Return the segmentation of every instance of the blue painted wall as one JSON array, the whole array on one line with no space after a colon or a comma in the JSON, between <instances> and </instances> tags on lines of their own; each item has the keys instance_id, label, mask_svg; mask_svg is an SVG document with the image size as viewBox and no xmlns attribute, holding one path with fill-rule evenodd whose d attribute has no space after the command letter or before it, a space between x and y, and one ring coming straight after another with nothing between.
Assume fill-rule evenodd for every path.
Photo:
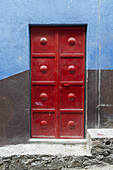
<instances>
[{"instance_id":1,"label":"blue painted wall","mask_svg":"<svg viewBox=\"0 0 113 170\"><path fill-rule=\"evenodd\" d=\"M113 15L113 4L112 0L63 0L4 0L0 0L0 79L2 79L10 76L30 69L29 54L29 24L87 24L87 40L86 55L87 53L86 65L87 69L113 69L113 21L112 23Z\"/></svg>"}]
</instances>

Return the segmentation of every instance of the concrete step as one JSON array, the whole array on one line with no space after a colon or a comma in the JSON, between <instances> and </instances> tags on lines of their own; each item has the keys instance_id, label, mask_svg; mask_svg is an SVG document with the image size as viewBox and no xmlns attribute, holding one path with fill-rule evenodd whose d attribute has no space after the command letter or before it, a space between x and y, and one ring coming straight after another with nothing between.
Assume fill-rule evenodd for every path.
<instances>
[{"instance_id":1,"label":"concrete step","mask_svg":"<svg viewBox=\"0 0 113 170\"><path fill-rule=\"evenodd\" d=\"M72 156L72 155L75 156L85 156L83 155L91 156L90 152L89 151L86 146L87 145L81 144L74 145L68 144L21 144L17 145L9 145L4 147L0 147L0 157L7 157L15 155L45 155L49 155Z\"/></svg>"},{"instance_id":2,"label":"concrete step","mask_svg":"<svg viewBox=\"0 0 113 170\"><path fill-rule=\"evenodd\" d=\"M78 144L86 144L87 143L86 139L47 139L39 138L41 139L37 138L31 138L30 140L29 138L29 143L41 143L42 145L42 143L46 144L44 143L49 144L65 144L69 145L70 144L75 144L73 145Z\"/></svg>"}]
</instances>

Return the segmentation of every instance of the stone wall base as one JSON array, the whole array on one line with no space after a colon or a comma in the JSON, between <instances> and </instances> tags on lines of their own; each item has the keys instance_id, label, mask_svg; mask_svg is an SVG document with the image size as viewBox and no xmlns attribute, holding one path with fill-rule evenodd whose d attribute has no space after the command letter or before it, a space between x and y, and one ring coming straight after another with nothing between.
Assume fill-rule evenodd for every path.
<instances>
[{"instance_id":1,"label":"stone wall base","mask_svg":"<svg viewBox=\"0 0 113 170\"><path fill-rule=\"evenodd\" d=\"M86 169L90 168L95 165L97 167L103 167L107 165L107 159L103 159L103 156L96 156L98 157L92 156L91 157L85 156L82 157L78 156L62 156L44 155L24 155L20 156L13 156L0 159L0 170L51 170L76 169L82 169L80 168Z\"/></svg>"},{"instance_id":2,"label":"stone wall base","mask_svg":"<svg viewBox=\"0 0 113 170\"><path fill-rule=\"evenodd\" d=\"M112 170L113 168L113 130L111 129L89 129L87 132L87 144L77 144L73 145L66 143L68 144L31 144L11 145L3 147L0 148L0 170L54 170L83 169L97 169L108 167L106 170L111 169L109 168L110 166Z\"/></svg>"}]
</instances>

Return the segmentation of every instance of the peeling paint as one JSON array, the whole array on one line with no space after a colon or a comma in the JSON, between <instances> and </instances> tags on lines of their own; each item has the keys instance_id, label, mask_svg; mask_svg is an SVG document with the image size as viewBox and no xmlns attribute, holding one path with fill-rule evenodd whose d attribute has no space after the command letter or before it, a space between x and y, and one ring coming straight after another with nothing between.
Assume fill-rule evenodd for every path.
<instances>
[{"instance_id":1,"label":"peeling paint","mask_svg":"<svg viewBox=\"0 0 113 170\"><path fill-rule=\"evenodd\" d=\"M99 69L99 74L98 87L98 105L102 104L101 103L101 99L100 101L101 97L101 69ZM98 129L100 126L100 106L98 109Z\"/></svg>"},{"instance_id":2,"label":"peeling paint","mask_svg":"<svg viewBox=\"0 0 113 170\"><path fill-rule=\"evenodd\" d=\"M22 59L22 57L20 56L18 58L20 62Z\"/></svg>"},{"instance_id":3,"label":"peeling paint","mask_svg":"<svg viewBox=\"0 0 113 170\"><path fill-rule=\"evenodd\" d=\"M43 103L41 102L35 102L35 105L39 106L43 106Z\"/></svg>"},{"instance_id":4,"label":"peeling paint","mask_svg":"<svg viewBox=\"0 0 113 170\"><path fill-rule=\"evenodd\" d=\"M109 104L101 104L99 105L95 108L104 107L113 107L113 105Z\"/></svg>"},{"instance_id":5,"label":"peeling paint","mask_svg":"<svg viewBox=\"0 0 113 170\"><path fill-rule=\"evenodd\" d=\"M101 44L99 42L99 53L101 56Z\"/></svg>"},{"instance_id":6,"label":"peeling paint","mask_svg":"<svg viewBox=\"0 0 113 170\"><path fill-rule=\"evenodd\" d=\"M100 20L100 12L101 0L99 0L99 22Z\"/></svg>"}]
</instances>

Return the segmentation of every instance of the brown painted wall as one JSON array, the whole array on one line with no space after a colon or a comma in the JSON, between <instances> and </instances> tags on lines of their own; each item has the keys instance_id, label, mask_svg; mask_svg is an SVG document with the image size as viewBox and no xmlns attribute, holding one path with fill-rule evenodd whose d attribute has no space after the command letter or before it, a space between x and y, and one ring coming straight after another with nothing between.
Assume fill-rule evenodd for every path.
<instances>
[{"instance_id":1,"label":"brown painted wall","mask_svg":"<svg viewBox=\"0 0 113 170\"><path fill-rule=\"evenodd\" d=\"M101 73L101 97L100 95L101 100L100 113L100 127L103 128L103 127L108 128L113 128L113 70L103 70Z\"/></svg>"},{"instance_id":2,"label":"brown painted wall","mask_svg":"<svg viewBox=\"0 0 113 170\"><path fill-rule=\"evenodd\" d=\"M25 71L25 72L18 74L2 80L0 82L0 145L5 144L9 144L24 143L28 142L28 140L30 136L30 111L29 92L29 71Z\"/></svg>"},{"instance_id":3,"label":"brown painted wall","mask_svg":"<svg viewBox=\"0 0 113 170\"><path fill-rule=\"evenodd\" d=\"M88 128L113 128L113 70L101 70L100 74L98 70L89 70L88 73L88 82L87 86L88 94L88 112L87 114ZM99 73L100 75L100 81L99 78ZM99 86L100 83L100 88Z\"/></svg>"},{"instance_id":4,"label":"brown painted wall","mask_svg":"<svg viewBox=\"0 0 113 170\"><path fill-rule=\"evenodd\" d=\"M86 84L87 88L87 127L90 128L96 128L98 123L98 121L97 108L96 108L98 104L98 97L97 99L98 91L98 70L88 70L88 75L87 86Z\"/></svg>"}]
</instances>

